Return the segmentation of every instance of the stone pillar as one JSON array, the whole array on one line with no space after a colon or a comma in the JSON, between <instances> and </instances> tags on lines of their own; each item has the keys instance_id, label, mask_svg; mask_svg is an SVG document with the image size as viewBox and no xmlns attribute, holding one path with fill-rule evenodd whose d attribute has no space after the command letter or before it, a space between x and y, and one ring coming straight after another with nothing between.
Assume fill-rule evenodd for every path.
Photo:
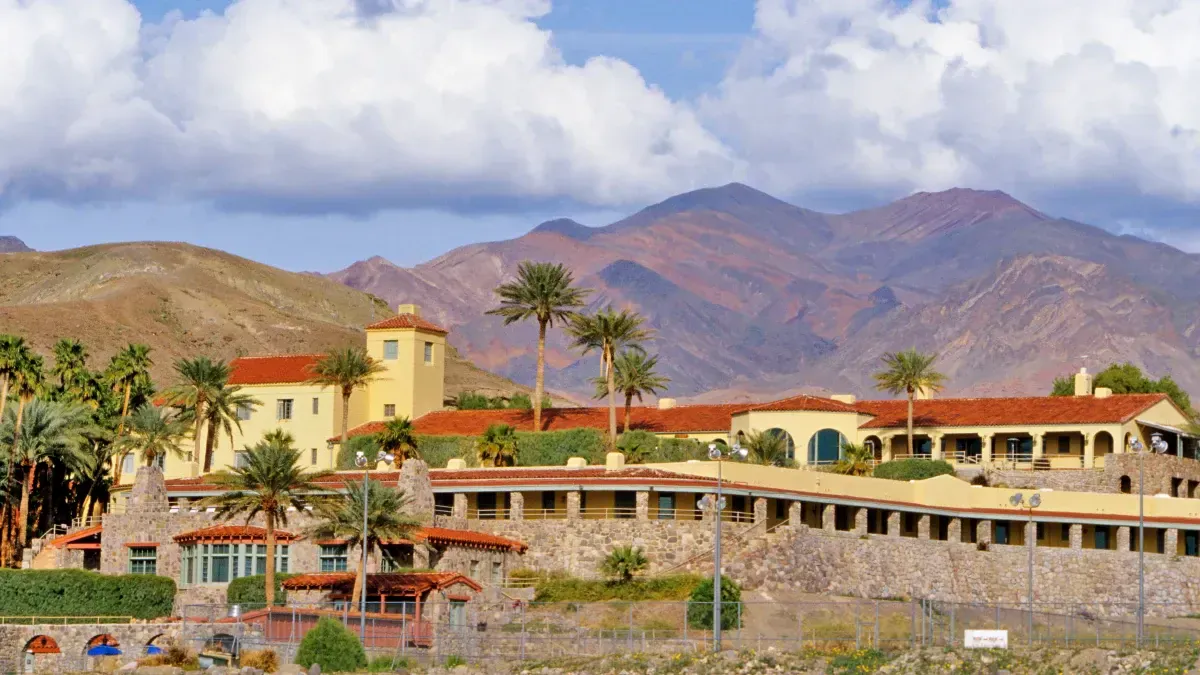
<instances>
[{"instance_id":1,"label":"stone pillar","mask_svg":"<svg viewBox=\"0 0 1200 675\"><path fill-rule=\"evenodd\" d=\"M647 491L639 491L635 493L636 501L636 520L650 520L650 493Z\"/></svg>"},{"instance_id":2,"label":"stone pillar","mask_svg":"<svg viewBox=\"0 0 1200 675\"><path fill-rule=\"evenodd\" d=\"M886 528L887 528L886 535L890 537L899 537L901 534L901 517L899 512L895 511L890 511L887 516L886 523L887 523Z\"/></svg>"},{"instance_id":3,"label":"stone pillar","mask_svg":"<svg viewBox=\"0 0 1200 675\"><path fill-rule=\"evenodd\" d=\"M755 525L767 523L768 515L768 503L766 498L760 497L754 499L753 506L753 521Z\"/></svg>"},{"instance_id":4,"label":"stone pillar","mask_svg":"<svg viewBox=\"0 0 1200 675\"><path fill-rule=\"evenodd\" d=\"M1173 556L1177 555L1178 547L1178 537L1179 529L1171 528L1164 530L1164 555Z\"/></svg>"},{"instance_id":5,"label":"stone pillar","mask_svg":"<svg viewBox=\"0 0 1200 675\"><path fill-rule=\"evenodd\" d=\"M711 522L714 518L715 510L715 506L710 506L707 508L702 508L698 505L702 499L707 498L710 504L716 504L716 497L715 493L711 493L703 495L697 499L697 508L701 510L701 519L705 522Z\"/></svg>"},{"instance_id":6,"label":"stone pillar","mask_svg":"<svg viewBox=\"0 0 1200 675\"><path fill-rule=\"evenodd\" d=\"M566 507L568 520L579 520L581 517L581 491L566 491Z\"/></svg>"},{"instance_id":7,"label":"stone pillar","mask_svg":"<svg viewBox=\"0 0 1200 675\"><path fill-rule=\"evenodd\" d=\"M1094 468L1095 462L1095 434L1085 434L1083 437L1083 468L1088 469Z\"/></svg>"},{"instance_id":8,"label":"stone pillar","mask_svg":"<svg viewBox=\"0 0 1200 675\"><path fill-rule=\"evenodd\" d=\"M992 541L993 527L992 529L993 521L985 520L981 520L976 523L976 541L979 543L990 544Z\"/></svg>"},{"instance_id":9,"label":"stone pillar","mask_svg":"<svg viewBox=\"0 0 1200 675\"><path fill-rule=\"evenodd\" d=\"M947 531L947 541L960 543L962 540L962 522L960 518L950 518Z\"/></svg>"},{"instance_id":10,"label":"stone pillar","mask_svg":"<svg viewBox=\"0 0 1200 675\"><path fill-rule=\"evenodd\" d=\"M943 449L942 444L943 438L943 434L931 434L930 439L931 443L930 448L931 453L930 457L934 460L938 460L943 459Z\"/></svg>"},{"instance_id":11,"label":"stone pillar","mask_svg":"<svg viewBox=\"0 0 1200 675\"><path fill-rule=\"evenodd\" d=\"M509 520L524 520L524 497L522 492L510 492Z\"/></svg>"},{"instance_id":12,"label":"stone pillar","mask_svg":"<svg viewBox=\"0 0 1200 675\"><path fill-rule=\"evenodd\" d=\"M1080 524L1071 524L1069 531L1069 546L1071 549L1080 550L1083 548L1083 526Z\"/></svg>"},{"instance_id":13,"label":"stone pillar","mask_svg":"<svg viewBox=\"0 0 1200 675\"><path fill-rule=\"evenodd\" d=\"M463 519L467 518L468 508L468 496L464 493L455 493L453 496L452 518Z\"/></svg>"},{"instance_id":14,"label":"stone pillar","mask_svg":"<svg viewBox=\"0 0 1200 675\"><path fill-rule=\"evenodd\" d=\"M930 539L930 529L931 519L928 514L921 514L918 518L917 538L926 540Z\"/></svg>"},{"instance_id":15,"label":"stone pillar","mask_svg":"<svg viewBox=\"0 0 1200 675\"><path fill-rule=\"evenodd\" d=\"M881 457L883 462L891 461L893 458L892 448L894 435L886 435L884 436L880 436L881 450Z\"/></svg>"},{"instance_id":16,"label":"stone pillar","mask_svg":"<svg viewBox=\"0 0 1200 675\"><path fill-rule=\"evenodd\" d=\"M1131 528L1127 526L1117 527L1116 538L1116 550L1121 551L1126 551L1130 550L1130 534Z\"/></svg>"},{"instance_id":17,"label":"stone pillar","mask_svg":"<svg viewBox=\"0 0 1200 675\"><path fill-rule=\"evenodd\" d=\"M421 459L407 459L401 467L398 488L404 493L408 500L405 510L411 515L429 522L434 514L434 499L430 477L428 464Z\"/></svg>"},{"instance_id":18,"label":"stone pillar","mask_svg":"<svg viewBox=\"0 0 1200 675\"><path fill-rule=\"evenodd\" d=\"M1032 457L1034 461L1036 461L1042 458L1044 454L1044 435L1040 434L1032 434Z\"/></svg>"},{"instance_id":19,"label":"stone pillar","mask_svg":"<svg viewBox=\"0 0 1200 675\"><path fill-rule=\"evenodd\" d=\"M169 505L163 473L156 467L141 466L137 469L133 486L130 490L126 505L126 513L130 514L139 513L156 513L169 511Z\"/></svg>"},{"instance_id":20,"label":"stone pillar","mask_svg":"<svg viewBox=\"0 0 1200 675\"><path fill-rule=\"evenodd\" d=\"M981 465L985 467L990 467L993 460L993 435L989 434L984 434L980 436L981 442Z\"/></svg>"},{"instance_id":21,"label":"stone pillar","mask_svg":"<svg viewBox=\"0 0 1200 675\"><path fill-rule=\"evenodd\" d=\"M803 518L803 503L799 501L793 501L789 508L788 514L790 527L794 530L797 530L804 525Z\"/></svg>"},{"instance_id":22,"label":"stone pillar","mask_svg":"<svg viewBox=\"0 0 1200 675\"><path fill-rule=\"evenodd\" d=\"M833 531L836 529L835 510L835 506L831 504L827 505L824 505L822 511L822 529L826 531Z\"/></svg>"},{"instance_id":23,"label":"stone pillar","mask_svg":"<svg viewBox=\"0 0 1200 675\"><path fill-rule=\"evenodd\" d=\"M430 569L430 553L429 549L426 545L417 543L413 547L413 567L417 569Z\"/></svg>"},{"instance_id":24,"label":"stone pillar","mask_svg":"<svg viewBox=\"0 0 1200 675\"><path fill-rule=\"evenodd\" d=\"M868 531L868 521L867 523L868 510L864 507L858 507L855 512L855 516L853 532L859 535L866 535Z\"/></svg>"}]
</instances>

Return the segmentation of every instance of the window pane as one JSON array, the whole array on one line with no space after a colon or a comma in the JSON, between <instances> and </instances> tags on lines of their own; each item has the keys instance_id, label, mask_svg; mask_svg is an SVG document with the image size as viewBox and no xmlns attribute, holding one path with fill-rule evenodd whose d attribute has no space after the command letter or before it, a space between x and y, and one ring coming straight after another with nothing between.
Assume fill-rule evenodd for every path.
<instances>
[{"instance_id":1,"label":"window pane","mask_svg":"<svg viewBox=\"0 0 1200 675\"><path fill-rule=\"evenodd\" d=\"M396 407L394 404L385 404L383 410L383 416L386 418L391 418L395 417L395 413Z\"/></svg>"},{"instance_id":2,"label":"window pane","mask_svg":"<svg viewBox=\"0 0 1200 675\"><path fill-rule=\"evenodd\" d=\"M429 342L424 342L424 362L427 364L433 364L433 343Z\"/></svg>"},{"instance_id":3,"label":"window pane","mask_svg":"<svg viewBox=\"0 0 1200 675\"><path fill-rule=\"evenodd\" d=\"M312 401L312 414L316 415L319 414L319 398L313 396Z\"/></svg>"},{"instance_id":4,"label":"window pane","mask_svg":"<svg viewBox=\"0 0 1200 675\"><path fill-rule=\"evenodd\" d=\"M396 360L398 357L398 341L392 340L384 341L384 353L383 358L386 360Z\"/></svg>"}]
</instances>

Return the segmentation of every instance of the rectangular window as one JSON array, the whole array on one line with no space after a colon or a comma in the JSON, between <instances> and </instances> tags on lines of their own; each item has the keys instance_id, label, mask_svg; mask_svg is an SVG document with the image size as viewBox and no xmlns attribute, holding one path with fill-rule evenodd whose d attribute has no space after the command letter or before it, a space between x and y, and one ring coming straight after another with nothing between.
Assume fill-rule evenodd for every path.
<instances>
[{"instance_id":1,"label":"rectangular window","mask_svg":"<svg viewBox=\"0 0 1200 675\"><path fill-rule=\"evenodd\" d=\"M135 453L129 453L124 459L122 463L122 474L133 474L136 470L136 460Z\"/></svg>"},{"instance_id":2,"label":"rectangular window","mask_svg":"<svg viewBox=\"0 0 1200 675\"><path fill-rule=\"evenodd\" d=\"M155 461L155 465L161 470L165 470L166 457L166 453L161 453L156 456Z\"/></svg>"},{"instance_id":3,"label":"rectangular window","mask_svg":"<svg viewBox=\"0 0 1200 675\"><path fill-rule=\"evenodd\" d=\"M1106 526L1096 526L1094 533L1094 547L1097 549L1110 549L1109 534L1109 528Z\"/></svg>"},{"instance_id":4,"label":"rectangular window","mask_svg":"<svg viewBox=\"0 0 1200 675\"><path fill-rule=\"evenodd\" d=\"M1200 532L1194 531L1184 531L1184 551L1186 556L1196 556L1200 555Z\"/></svg>"},{"instance_id":5,"label":"rectangular window","mask_svg":"<svg viewBox=\"0 0 1200 675\"><path fill-rule=\"evenodd\" d=\"M553 512L556 507L556 493L551 491L543 491L541 494L541 507L544 513L548 515Z\"/></svg>"},{"instance_id":6,"label":"rectangular window","mask_svg":"<svg viewBox=\"0 0 1200 675\"><path fill-rule=\"evenodd\" d=\"M434 493L435 514L440 515L453 515L454 495L450 493Z\"/></svg>"},{"instance_id":7,"label":"rectangular window","mask_svg":"<svg viewBox=\"0 0 1200 675\"><path fill-rule=\"evenodd\" d=\"M226 583L231 580L230 571L230 546L227 544L214 544L211 546L212 556L210 568L210 579L212 583Z\"/></svg>"},{"instance_id":8,"label":"rectangular window","mask_svg":"<svg viewBox=\"0 0 1200 675\"><path fill-rule=\"evenodd\" d=\"M251 419L252 407L247 404L239 404L237 407L237 419L240 421L247 421Z\"/></svg>"},{"instance_id":9,"label":"rectangular window","mask_svg":"<svg viewBox=\"0 0 1200 675\"><path fill-rule=\"evenodd\" d=\"M294 399L277 399L277 420L292 420Z\"/></svg>"},{"instance_id":10,"label":"rectangular window","mask_svg":"<svg viewBox=\"0 0 1200 675\"><path fill-rule=\"evenodd\" d=\"M384 404L383 409L383 414L384 418L394 418L396 415L396 408L395 404Z\"/></svg>"},{"instance_id":11,"label":"rectangular window","mask_svg":"<svg viewBox=\"0 0 1200 675\"><path fill-rule=\"evenodd\" d=\"M400 570L412 569L414 565L414 551L412 546L406 545L399 545L397 546L387 546L383 547L382 572L394 572Z\"/></svg>"},{"instance_id":12,"label":"rectangular window","mask_svg":"<svg viewBox=\"0 0 1200 675\"><path fill-rule=\"evenodd\" d=\"M636 493L632 491L618 491L614 493L614 505L615 517L621 519L631 519L635 517L636 513Z\"/></svg>"},{"instance_id":13,"label":"rectangular window","mask_svg":"<svg viewBox=\"0 0 1200 675\"><path fill-rule=\"evenodd\" d=\"M433 360L433 342L424 342L424 363L427 365L432 365L434 361Z\"/></svg>"},{"instance_id":14,"label":"rectangular window","mask_svg":"<svg viewBox=\"0 0 1200 675\"><path fill-rule=\"evenodd\" d=\"M451 627L458 628L466 627L466 603L462 601L451 601L449 609L449 619Z\"/></svg>"},{"instance_id":15,"label":"rectangular window","mask_svg":"<svg viewBox=\"0 0 1200 675\"><path fill-rule=\"evenodd\" d=\"M501 584L503 581L503 567L501 562L492 562L492 584Z\"/></svg>"},{"instance_id":16,"label":"rectangular window","mask_svg":"<svg viewBox=\"0 0 1200 675\"><path fill-rule=\"evenodd\" d=\"M398 341L394 340L385 340L383 344L383 360L398 360Z\"/></svg>"},{"instance_id":17,"label":"rectangular window","mask_svg":"<svg viewBox=\"0 0 1200 675\"><path fill-rule=\"evenodd\" d=\"M1039 541L1045 541L1046 535L1045 524L1041 523L1035 523L1036 533L1036 539Z\"/></svg>"},{"instance_id":18,"label":"rectangular window","mask_svg":"<svg viewBox=\"0 0 1200 675\"><path fill-rule=\"evenodd\" d=\"M479 519L497 519L497 498L496 493L488 492L482 492L477 494L477 510Z\"/></svg>"},{"instance_id":19,"label":"rectangular window","mask_svg":"<svg viewBox=\"0 0 1200 675\"><path fill-rule=\"evenodd\" d=\"M318 462L318 451L315 447L310 450L310 464L315 466Z\"/></svg>"},{"instance_id":20,"label":"rectangular window","mask_svg":"<svg viewBox=\"0 0 1200 675\"><path fill-rule=\"evenodd\" d=\"M999 545L1006 545L1010 543L1009 540L1009 523L1006 521L995 521L994 526L994 542Z\"/></svg>"},{"instance_id":21,"label":"rectangular window","mask_svg":"<svg viewBox=\"0 0 1200 675\"><path fill-rule=\"evenodd\" d=\"M1069 453L1071 445L1070 437L1065 435L1058 436L1058 453L1063 454Z\"/></svg>"},{"instance_id":22,"label":"rectangular window","mask_svg":"<svg viewBox=\"0 0 1200 675\"><path fill-rule=\"evenodd\" d=\"M658 519L673 519L675 516L675 493L658 493Z\"/></svg>"},{"instance_id":23,"label":"rectangular window","mask_svg":"<svg viewBox=\"0 0 1200 675\"><path fill-rule=\"evenodd\" d=\"M313 397L311 402L312 408L312 415L318 415L320 407L319 404L319 397Z\"/></svg>"},{"instance_id":24,"label":"rectangular window","mask_svg":"<svg viewBox=\"0 0 1200 675\"><path fill-rule=\"evenodd\" d=\"M156 575L156 559L157 549L153 547L134 547L129 549L129 574Z\"/></svg>"},{"instance_id":25,"label":"rectangular window","mask_svg":"<svg viewBox=\"0 0 1200 675\"><path fill-rule=\"evenodd\" d=\"M1063 542L1070 542L1070 535L1071 525L1069 524L1065 523L1060 525L1060 537Z\"/></svg>"},{"instance_id":26,"label":"rectangular window","mask_svg":"<svg viewBox=\"0 0 1200 675\"><path fill-rule=\"evenodd\" d=\"M348 570L347 545L321 545L319 551L319 564L321 572L339 572Z\"/></svg>"},{"instance_id":27,"label":"rectangular window","mask_svg":"<svg viewBox=\"0 0 1200 675\"><path fill-rule=\"evenodd\" d=\"M235 468L245 468L248 464L248 454L243 451L235 452Z\"/></svg>"},{"instance_id":28,"label":"rectangular window","mask_svg":"<svg viewBox=\"0 0 1200 675\"><path fill-rule=\"evenodd\" d=\"M469 577L476 580L479 578L480 566L480 560L471 560L469 563Z\"/></svg>"}]
</instances>

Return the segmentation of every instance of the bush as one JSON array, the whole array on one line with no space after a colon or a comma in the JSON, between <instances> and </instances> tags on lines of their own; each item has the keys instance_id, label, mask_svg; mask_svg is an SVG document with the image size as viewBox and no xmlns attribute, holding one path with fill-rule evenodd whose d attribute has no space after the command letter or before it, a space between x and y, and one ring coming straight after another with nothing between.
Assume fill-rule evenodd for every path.
<instances>
[{"instance_id":1,"label":"bush","mask_svg":"<svg viewBox=\"0 0 1200 675\"><path fill-rule=\"evenodd\" d=\"M320 664L322 672L353 671L367 667L367 660L364 650L357 637L345 628L339 621L326 617L319 620L316 626L305 635L296 654L296 663L308 669L315 663Z\"/></svg>"},{"instance_id":2,"label":"bush","mask_svg":"<svg viewBox=\"0 0 1200 675\"><path fill-rule=\"evenodd\" d=\"M686 600L703 579L697 575L683 574L631 580L623 583L600 580L588 580L566 577L543 577L536 586L535 601L540 603L567 602L589 603L615 600L638 601L679 601Z\"/></svg>"},{"instance_id":3,"label":"bush","mask_svg":"<svg viewBox=\"0 0 1200 675\"><path fill-rule=\"evenodd\" d=\"M667 438L659 440L658 447L650 456L647 463L656 463L681 462L695 459L700 460L707 460L707 445L693 439L684 439Z\"/></svg>"},{"instance_id":4,"label":"bush","mask_svg":"<svg viewBox=\"0 0 1200 675\"><path fill-rule=\"evenodd\" d=\"M377 436L372 434L356 436L349 438L344 446L339 446L336 462L336 470L353 470L358 468L355 464L356 453L361 451L369 457L374 457L380 449Z\"/></svg>"},{"instance_id":5,"label":"bush","mask_svg":"<svg viewBox=\"0 0 1200 675\"><path fill-rule=\"evenodd\" d=\"M658 437L649 432L641 430L636 430L622 433L616 444L617 449L625 455L626 462L630 464L637 464L646 463L658 449L659 441Z\"/></svg>"},{"instance_id":6,"label":"bush","mask_svg":"<svg viewBox=\"0 0 1200 675\"><path fill-rule=\"evenodd\" d=\"M604 460L604 444L602 432L595 429L573 429L569 430L537 433L517 432L517 466L564 466L570 457L582 457L588 460L589 464L602 464Z\"/></svg>"},{"instance_id":7,"label":"bush","mask_svg":"<svg viewBox=\"0 0 1200 675\"><path fill-rule=\"evenodd\" d=\"M451 655L446 658L445 667L448 669L453 669L459 666L463 666L467 665L467 661L463 658L457 655Z\"/></svg>"},{"instance_id":8,"label":"bush","mask_svg":"<svg viewBox=\"0 0 1200 675\"><path fill-rule=\"evenodd\" d=\"M255 668L268 673L275 672L279 667L279 658L273 650L267 649L255 651L246 651L241 654L240 663L243 668L248 667Z\"/></svg>"},{"instance_id":9,"label":"bush","mask_svg":"<svg viewBox=\"0 0 1200 675\"><path fill-rule=\"evenodd\" d=\"M948 462L941 460L915 459L902 459L882 463L876 466L873 473L874 477L879 478L904 481L913 480L922 480L941 475L954 475L955 471Z\"/></svg>"},{"instance_id":10,"label":"bush","mask_svg":"<svg viewBox=\"0 0 1200 675\"><path fill-rule=\"evenodd\" d=\"M173 642L166 646L162 653L146 657L138 660L138 665L150 667L155 666L173 666L188 670L199 670L198 656L180 644Z\"/></svg>"},{"instance_id":11,"label":"bush","mask_svg":"<svg viewBox=\"0 0 1200 675\"><path fill-rule=\"evenodd\" d=\"M688 625L694 628L711 630L713 626L713 580L708 578L698 585L691 594L687 611ZM727 576L721 576L721 628L725 630L740 628L741 612L741 592L738 584Z\"/></svg>"},{"instance_id":12,"label":"bush","mask_svg":"<svg viewBox=\"0 0 1200 675\"><path fill-rule=\"evenodd\" d=\"M247 577L240 577L230 582L227 588L227 603L241 605L245 608L255 609L265 606L265 575L256 575ZM283 573L275 573L275 604L280 605L285 605L287 600L286 592L281 585L283 581L295 575Z\"/></svg>"},{"instance_id":13,"label":"bush","mask_svg":"<svg viewBox=\"0 0 1200 675\"><path fill-rule=\"evenodd\" d=\"M649 566L649 562L644 553L642 548L627 545L615 547L601 563L601 571L609 578L619 582L626 583L632 580L633 576L642 572Z\"/></svg>"},{"instance_id":14,"label":"bush","mask_svg":"<svg viewBox=\"0 0 1200 675\"><path fill-rule=\"evenodd\" d=\"M388 673L413 669L416 665L414 661L408 657L399 655L395 656L377 656L370 660L367 671L373 673Z\"/></svg>"},{"instance_id":15,"label":"bush","mask_svg":"<svg viewBox=\"0 0 1200 675\"><path fill-rule=\"evenodd\" d=\"M176 591L175 582L170 578L151 575L107 575L76 569L52 570L6 570L0 570L0 616L130 616L141 619L151 619L170 616Z\"/></svg>"}]
</instances>

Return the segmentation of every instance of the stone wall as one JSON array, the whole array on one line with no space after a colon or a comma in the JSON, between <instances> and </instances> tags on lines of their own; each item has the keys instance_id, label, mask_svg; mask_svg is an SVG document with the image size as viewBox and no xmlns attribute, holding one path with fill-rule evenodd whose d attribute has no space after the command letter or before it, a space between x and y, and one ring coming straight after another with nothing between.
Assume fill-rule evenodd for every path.
<instances>
[{"instance_id":1,"label":"stone wall","mask_svg":"<svg viewBox=\"0 0 1200 675\"><path fill-rule=\"evenodd\" d=\"M109 635L116 641L123 654L118 657L104 657L122 664L131 662L144 655L146 646L152 642L160 646L178 640L190 641L210 639L213 634L232 631L234 627L230 625L206 625L188 624L185 632L179 623L163 624L150 624L135 623L120 625L32 625L28 626L0 625L0 655L19 658L23 663L25 646L37 636L49 636L58 646L60 654L39 654L34 656L34 672L52 674L89 669L97 664L99 659L85 657L88 642L99 635ZM252 635L253 627L242 626L243 635Z\"/></svg>"},{"instance_id":2,"label":"stone wall","mask_svg":"<svg viewBox=\"0 0 1200 675\"><path fill-rule=\"evenodd\" d=\"M1017 604L1026 603L1027 547L991 545L984 551L974 544L890 536L821 531L802 526L790 532L777 534L774 543L725 561L726 573L748 587L769 589L778 588L870 598L929 598L943 601ZM1053 611L1085 610L1108 616L1133 614L1137 601L1137 554L1129 551L1036 547L1034 559L1034 597L1036 603L1064 603ZM1161 616L1180 616L1200 611L1200 558L1147 553L1145 559L1147 613Z\"/></svg>"},{"instance_id":3,"label":"stone wall","mask_svg":"<svg viewBox=\"0 0 1200 675\"><path fill-rule=\"evenodd\" d=\"M1010 470L983 470L992 486L1003 485L1014 488L1041 489L1047 488L1065 491L1116 493L1122 492L1122 477L1128 477L1129 492L1138 493L1138 458L1136 454L1105 454L1105 467L1101 469L1061 469L1032 471ZM1163 456L1148 454L1145 458L1146 495L1167 494L1176 497L1200 497L1200 461L1168 455ZM959 471L961 477L968 480L981 472L976 469Z\"/></svg>"}]
</instances>

